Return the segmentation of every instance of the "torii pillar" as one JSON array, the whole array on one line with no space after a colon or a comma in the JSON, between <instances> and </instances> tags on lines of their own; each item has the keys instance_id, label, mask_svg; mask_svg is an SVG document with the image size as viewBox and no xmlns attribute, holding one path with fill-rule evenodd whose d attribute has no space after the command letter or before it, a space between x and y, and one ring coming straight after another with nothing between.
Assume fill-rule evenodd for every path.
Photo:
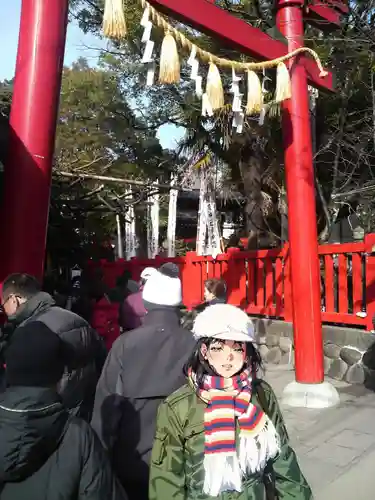
<instances>
[{"instance_id":1,"label":"torii pillar","mask_svg":"<svg viewBox=\"0 0 375 500\"><path fill-rule=\"evenodd\" d=\"M285 153L285 168L288 208L288 222L293 310L293 322L295 353L295 367L296 381L288 385L284 391L284 401L292 406L323 407L333 406L339 402L339 397L335 388L324 380L321 310L320 268L319 264L317 224L316 220L315 179L312 145L312 139L307 78L304 66L293 60L288 63L291 75L292 97L282 104L282 124ZM304 46L304 24L303 17L305 6L305 0L278 0L277 21L278 30L287 38L289 52Z\"/></svg>"},{"instance_id":2,"label":"torii pillar","mask_svg":"<svg viewBox=\"0 0 375 500\"><path fill-rule=\"evenodd\" d=\"M53 157L66 34L68 14L68 0L22 0L20 29L14 86L10 120L10 134L7 160L4 173L4 188L2 210L1 248L2 256L0 282L10 273L25 272L33 275L40 279L43 277Z\"/></svg>"}]
</instances>

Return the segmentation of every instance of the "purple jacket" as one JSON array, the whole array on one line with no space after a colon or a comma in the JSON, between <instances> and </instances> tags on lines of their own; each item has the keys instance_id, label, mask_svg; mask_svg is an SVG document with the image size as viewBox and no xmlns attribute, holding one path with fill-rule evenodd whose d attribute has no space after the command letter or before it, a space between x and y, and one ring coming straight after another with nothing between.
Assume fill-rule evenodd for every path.
<instances>
[{"instance_id":1,"label":"purple jacket","mask_svg":"<svg viewBox=\"0 0 375 500\"><path fill-rule=\"evenodd\" d=\"M129 295L124 301L121 308L120 315L120 324L124 330L131 330L137 328L143 324L143 319L147 312L144 306L142 295L142 288L137 292Z\"/></svg>"}]
</instances>

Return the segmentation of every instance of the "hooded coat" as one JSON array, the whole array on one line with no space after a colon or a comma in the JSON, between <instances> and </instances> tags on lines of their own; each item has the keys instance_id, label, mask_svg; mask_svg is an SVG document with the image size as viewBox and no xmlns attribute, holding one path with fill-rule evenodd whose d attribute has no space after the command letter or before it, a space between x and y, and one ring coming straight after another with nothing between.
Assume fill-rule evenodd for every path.
<instances>
[{"instance_id":1,"label":"hooded coat","mask_svg":"<svg viewBox=\"0 0 375 500\"><path fill-rule=\"evenodd\" d=\"M156 417L159 404L172 392L184 384L185 380L182 369L193 349L195 344L192 334L179 326L180 319L177 308L161 307L148 312L142 326L119 337L115 342L108 356L97 387L92 424L95 430L108 450L116 473L131 499L148 500L148 486L149 462L154 438Z\"/></svg>"},{"instance_id":2,"label":"hooded coat","mask_svg":"<svg viewBox=\"0 0 375 500\"><path fill-rule=\"evenodd\" d=\"M125 494L113 475L106 454L92 429L85 421L69 415L56 392L50 389L29 387L10 387L0 397L0 500L126 500Z\"/></svg>"},{"instance_id":3,"label":"hooded coat","mask_svg":"<svg viewBox=\"0 0 375 500\"><path fill-rule=\"evenodd\" d=\"M89 421L91 417L96 385L99 378L106 354L105 348L98 335L84 319L72 312L56 306L52 297L48 293L40 292L19 307L15 315L8 318L14 328L25 325L33 321L38 321L43 323L51 330L59 336L66 346L66 360L67 364L65 372L59 384L58 391L61 396L66 407L75 415Z\"/></svg>"}]
</instances>

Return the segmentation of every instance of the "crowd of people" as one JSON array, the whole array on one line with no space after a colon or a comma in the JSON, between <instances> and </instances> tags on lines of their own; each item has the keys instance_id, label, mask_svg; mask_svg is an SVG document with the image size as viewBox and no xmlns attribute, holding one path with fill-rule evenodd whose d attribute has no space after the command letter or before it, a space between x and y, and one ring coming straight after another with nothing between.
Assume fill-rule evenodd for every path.
<instances>
[{"instance_id":1,"label":"crowd of people","mask_svg":"<svg viewBox=\"0 0 375 500\"><path fill-rule=\"evenodd\" d=\"M1 307L7 318L1 337L0 452L0 500L209 500L214 498L224 500L311 500L312 492L299 467L273 390L261 377L262 360L257 349L252 321L242 310L226 303L226 286L224 280L210 279L205 283L205 301L189 313L183 312L181 281L178 268L169 262L158 269L145 268L138 284L123 276L116 291L100 293L96 299L118 304L118 335L109 342L105 331L93 328L89 310L79 315L72 305L79 301L61 304L44 291L36 279L26 274L13 274L6 279L1 289Z\"/></svg>"}]
</instances>

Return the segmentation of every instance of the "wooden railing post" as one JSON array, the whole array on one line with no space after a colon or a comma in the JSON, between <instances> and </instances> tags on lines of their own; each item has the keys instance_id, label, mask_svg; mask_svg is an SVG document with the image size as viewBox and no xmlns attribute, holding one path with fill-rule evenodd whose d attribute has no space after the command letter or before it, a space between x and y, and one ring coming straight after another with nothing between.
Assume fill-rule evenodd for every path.
<instances>
[{"instance_id":1,"label":"wooden railing post","mask_svg":"<svg viewBox=\"0 0 375 500\"><path fill-rule=\"evenodd\" d=\"M227 252L228 260L228 268L226 281L228 290L228 303L241 307L246 310L247 302L247 296L246 289L247 285L246 266L246 262L244 258L237 258L235 257L241 254L241 250L237 248L229 248Z\"/></svg>"},{"instance_id":2,"label":"wooden railing post","mask_svg":"<svg viewBox=\"0 0 375 500\"><path fill-rule=\"evenodd\" d=\"M288 322L292 322L293 318L293 304L292 299L291 276L290 256L289 249L289 243L285 243L283 249L284 258L283 275L283 287L284 309L284 320Z\"/></svg>"},{"instance_id":3,"label":"wooden railing post","mask_svg":"<svg viewBox=\"0 0 375 500\"><path fill-rule=\"evenodd\" d=\"M366 301L366 310L367 314L366 321L366 327L368 331L374 330L373 323L373 319L375 315L375 234L370 234L365 237L366 265L366 289L365 293Z\"/></svg>"},{"instance_id":4,"label":"wooden railing post","mask_svg":"<svg viewBox=\"0 0 375 500\"><path fill-rule=\"evenodd\" d=\"M183 291L183 302L186 308L190 310L199 302L200 298L200 290L202 285L200 282L200 267L193 261L197 258L196 252L187 252L185 258L185 262L182 268L181 276Z\"/></svg>"}]
</instances>

